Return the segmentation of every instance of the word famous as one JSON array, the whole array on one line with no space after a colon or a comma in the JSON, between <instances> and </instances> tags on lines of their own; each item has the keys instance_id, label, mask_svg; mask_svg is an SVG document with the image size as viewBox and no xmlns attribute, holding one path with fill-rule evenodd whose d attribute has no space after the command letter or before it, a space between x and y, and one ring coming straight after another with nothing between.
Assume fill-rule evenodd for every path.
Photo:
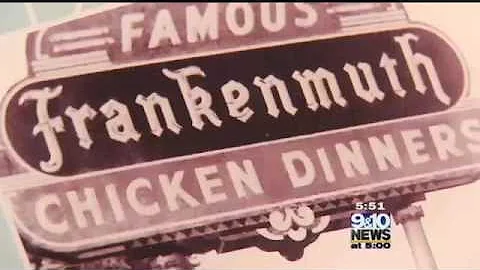
<instances>
[{"instance_id":1,"label":"word famous","mask_svg":"<svg viewBox=\"0 0 480 270\"><path fill-rule=\"evenodd\" d=\"M173 45L178 45L182 43L194 43L206 40L216 40L225 38L225 35L242 36L250 35L258 32L257 28L261 28L268 33L275 33L285 29L291 24L299 28L313 27L319 20L319 15L314 4L306 3L230 3L226 4L216 3L207 3L202 13L197 5L187 5L183 14L174 14L179 17L173 16L169 9L160 9L155 12L131 12L121 15L121 49L123 53L131 52L134 48L134 43L147 44L148 49L156 48L166 43ZM186 34L180 33L174 19L178 17L185 18L184 22ZM149 24L153 24L150 29ZM140 40L148 42L138 42Z\"/></svg>"},{"instance_id":2,"label":"word famous","mask_svg":"<svg viewBox=\"0 0 480 270\"><path fill-rule=\"evenodd\" d=\"M42 60L44 55L39 55L40 51L54 57L61 55L77 54L81 51L105 48L109 51L109 58L116 63L126 60L131 61L135 59L150 59L157 56L175 55L183 51L196 52L224 48L229 48L280 40L334 31L339 27L335 14L331 14L326 11L331 5L327 3L171 3L135 3L67 22L51 27L46 34L33 33L27 48L28 60ZM371 9L377 10L387 8L388 4L374 4L360 9L365 13Z\"/></svg>"}]
</instances>

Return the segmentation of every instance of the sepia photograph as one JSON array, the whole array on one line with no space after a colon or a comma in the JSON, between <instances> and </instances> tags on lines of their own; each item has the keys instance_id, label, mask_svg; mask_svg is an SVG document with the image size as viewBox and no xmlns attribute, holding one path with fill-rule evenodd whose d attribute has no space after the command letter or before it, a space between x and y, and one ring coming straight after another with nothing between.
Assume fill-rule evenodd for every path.
<instances>
[{"instance_id":1,"label":"sepia photograph","mask_svg":"<svg viewBox=\"0 0 480 270\"><path fill-rule=\"evenodd\" d=\"M476 28L479 23L479 3L323 2L149 2L130 3L0 2L0 239L0 270L24 269L35 270L291 269L480 269L477 207L480 203L480 113L480 32Z\"/></svg>"}]
</instances>

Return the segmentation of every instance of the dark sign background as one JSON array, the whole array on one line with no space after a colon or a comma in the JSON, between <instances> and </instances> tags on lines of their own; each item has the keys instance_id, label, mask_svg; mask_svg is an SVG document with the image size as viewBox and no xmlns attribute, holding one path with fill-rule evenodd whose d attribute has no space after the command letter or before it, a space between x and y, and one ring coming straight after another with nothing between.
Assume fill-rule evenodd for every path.
<instances>
[{"instance_id":1,"label":"dark sign background","mask_svg":"<svg viewBox=\"0 0 480 270\"><path fill-rule=\"evenodd\" d=\"M399 46L392 38L407 33L413 33L420 38L418 42L411 42L412 50L432 58L443 87L454 103L461 97L465 82L464 73L459 59L453 50L444 40L425 30L417 28L408 28L400 30L395 30L265 48L121 69L34 83L17 91L9 102L6 112L6 135L13 148L30 166L39 169L39 161L50 158L42 135L32 136L32 129L36 125L35 102L31 101L23 106L18 105L18 98L27 90L64 85L61 96L49 102L49 113L51 118L63 114L66 132L57 134L64 156L64 166L55 174L65 176L150 161L273 140L289 137L444 110L448 108L435 97L427 76L423 77L429 90L423 95L416 91ZM200 67L206 74L206 78L190 77L191 85L202 87L212 95L213 103L212 108L223 122L222 127L216 127L207 121L203 131L193 129L187 110L176 81L168 79L160 72L164 68L174 70L193 65ZM308 108L299 84L291 76L295 70L302 71L306 69L316 70L320 66L335 74L343 95L348 102L348 106L344 108L334 104L330 110L320 107L315 113ZM154 92L169 99L178 123L183 127L179 136L166 129L160 138L152 135L142 107L134 102L138 93L147 96ZM138 142L132 140L125 144L110 139L105 128L106 117L98 111L100 107L111 98L128 105L136 129L143 135ZM259 88L253 85L254 76L266 77L271 74L285 81L292 101L298 112L292 116L282 110L279 101L280 115L277 119L267 114L266 106ZM359 62L370 63L380 89L386 94L383 101L378 100L370 104L356 96L349 78L343 67L347 62L355 66ZM220 87L231 79L240 82L250 90L248 106L256 112L246 124L230 117ZM98 112L95 119L87 123L93 143L89 151L80 147L71 122L63 113L68 106L81 107L86 102ZM398 61L396 69L403 87L408 92L404 99L394 94L383 68L378 67L383 52ZM159 117L163 127L163 118Z\"/></svg>"}]
</instances>

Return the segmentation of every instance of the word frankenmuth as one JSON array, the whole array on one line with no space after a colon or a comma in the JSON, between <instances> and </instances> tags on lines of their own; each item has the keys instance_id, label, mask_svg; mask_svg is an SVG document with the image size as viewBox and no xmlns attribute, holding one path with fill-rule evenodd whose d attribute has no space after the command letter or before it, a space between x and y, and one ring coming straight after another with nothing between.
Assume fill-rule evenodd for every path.
<instances>
[{"instance_id":1,"label":"word frankenmuth","mask_svg":"<svg viewBox=\"0 0 480 270\"><path fill-rule=\"evenodd\" d=\"M465 85L464 70L460 60L450 46L436 35L418 27L345 37L331 40L317 40L301 43L158 64L69 77L31 83L27 81L9 93L3 112L8 143L23 161L40 171L57 175L68 175L171 157L242 145L315 132L442 110L455 104L461 96ZM189 139L195 138L197 143L182 144L182 134ZM44 156L43 145L48 151L49 160L38 160ZM433 58L424 53L436 45ZM15 120L20 114L25 120L19 123ZM126 144L127 152L116 151ZM106 155L115 155L116 159L106 160ZM69 129L76 137L64 135ZM149 132L140 132L139 127L148 128ZM159 137L165 138L164 144L159 145ZM223 128L224 132L217 136L213 135ZM386 114L379 114L379 108L383 108ZM145 91L152 88L161 90L151 92ZM227 119L236 119L232 125ZM126 105L135 103L137 108ZM65 164L67 160L78 161ZM253 83L254 88L244 83Z\"/></svg>"}]
</instances>

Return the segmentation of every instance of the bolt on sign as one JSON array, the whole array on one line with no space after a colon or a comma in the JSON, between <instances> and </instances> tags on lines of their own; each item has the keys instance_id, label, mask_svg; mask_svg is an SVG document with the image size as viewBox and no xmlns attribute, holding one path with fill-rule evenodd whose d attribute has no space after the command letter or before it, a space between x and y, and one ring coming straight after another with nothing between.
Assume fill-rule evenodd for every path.
<instances>
[{"instance_id":1,"label":"bolt on sign","mask_svg":"<svg viewBox=\"0 0 480 270\"><path fill-rule=\"evenodd\" d=\"M470 183L473 179L451 182L451 175L467 176L475 170L479 159L478 109L451 110L467 95L468 83L465 65L454 45L438 31L425 25L408 22L400 4L280 3L139 3L124 6L40 30L29 35L27 42L28 77L9 90L1 106L2 139L16 161L33 172L6 192L22 236L34 245L50 251L65 253L89 250L159 235L177 234L167 241L199 236L197 227L214 225L231 230L224 222L266 214L276 208L302 204L302 211L311 206L319 214L322 210L314 204L342 199L348 207L359 193L387 192L394 188L412 188L412 192L424 192ZM316 228L323 228L326 223L322 221Z\"/></svg>"}]
</instances>

